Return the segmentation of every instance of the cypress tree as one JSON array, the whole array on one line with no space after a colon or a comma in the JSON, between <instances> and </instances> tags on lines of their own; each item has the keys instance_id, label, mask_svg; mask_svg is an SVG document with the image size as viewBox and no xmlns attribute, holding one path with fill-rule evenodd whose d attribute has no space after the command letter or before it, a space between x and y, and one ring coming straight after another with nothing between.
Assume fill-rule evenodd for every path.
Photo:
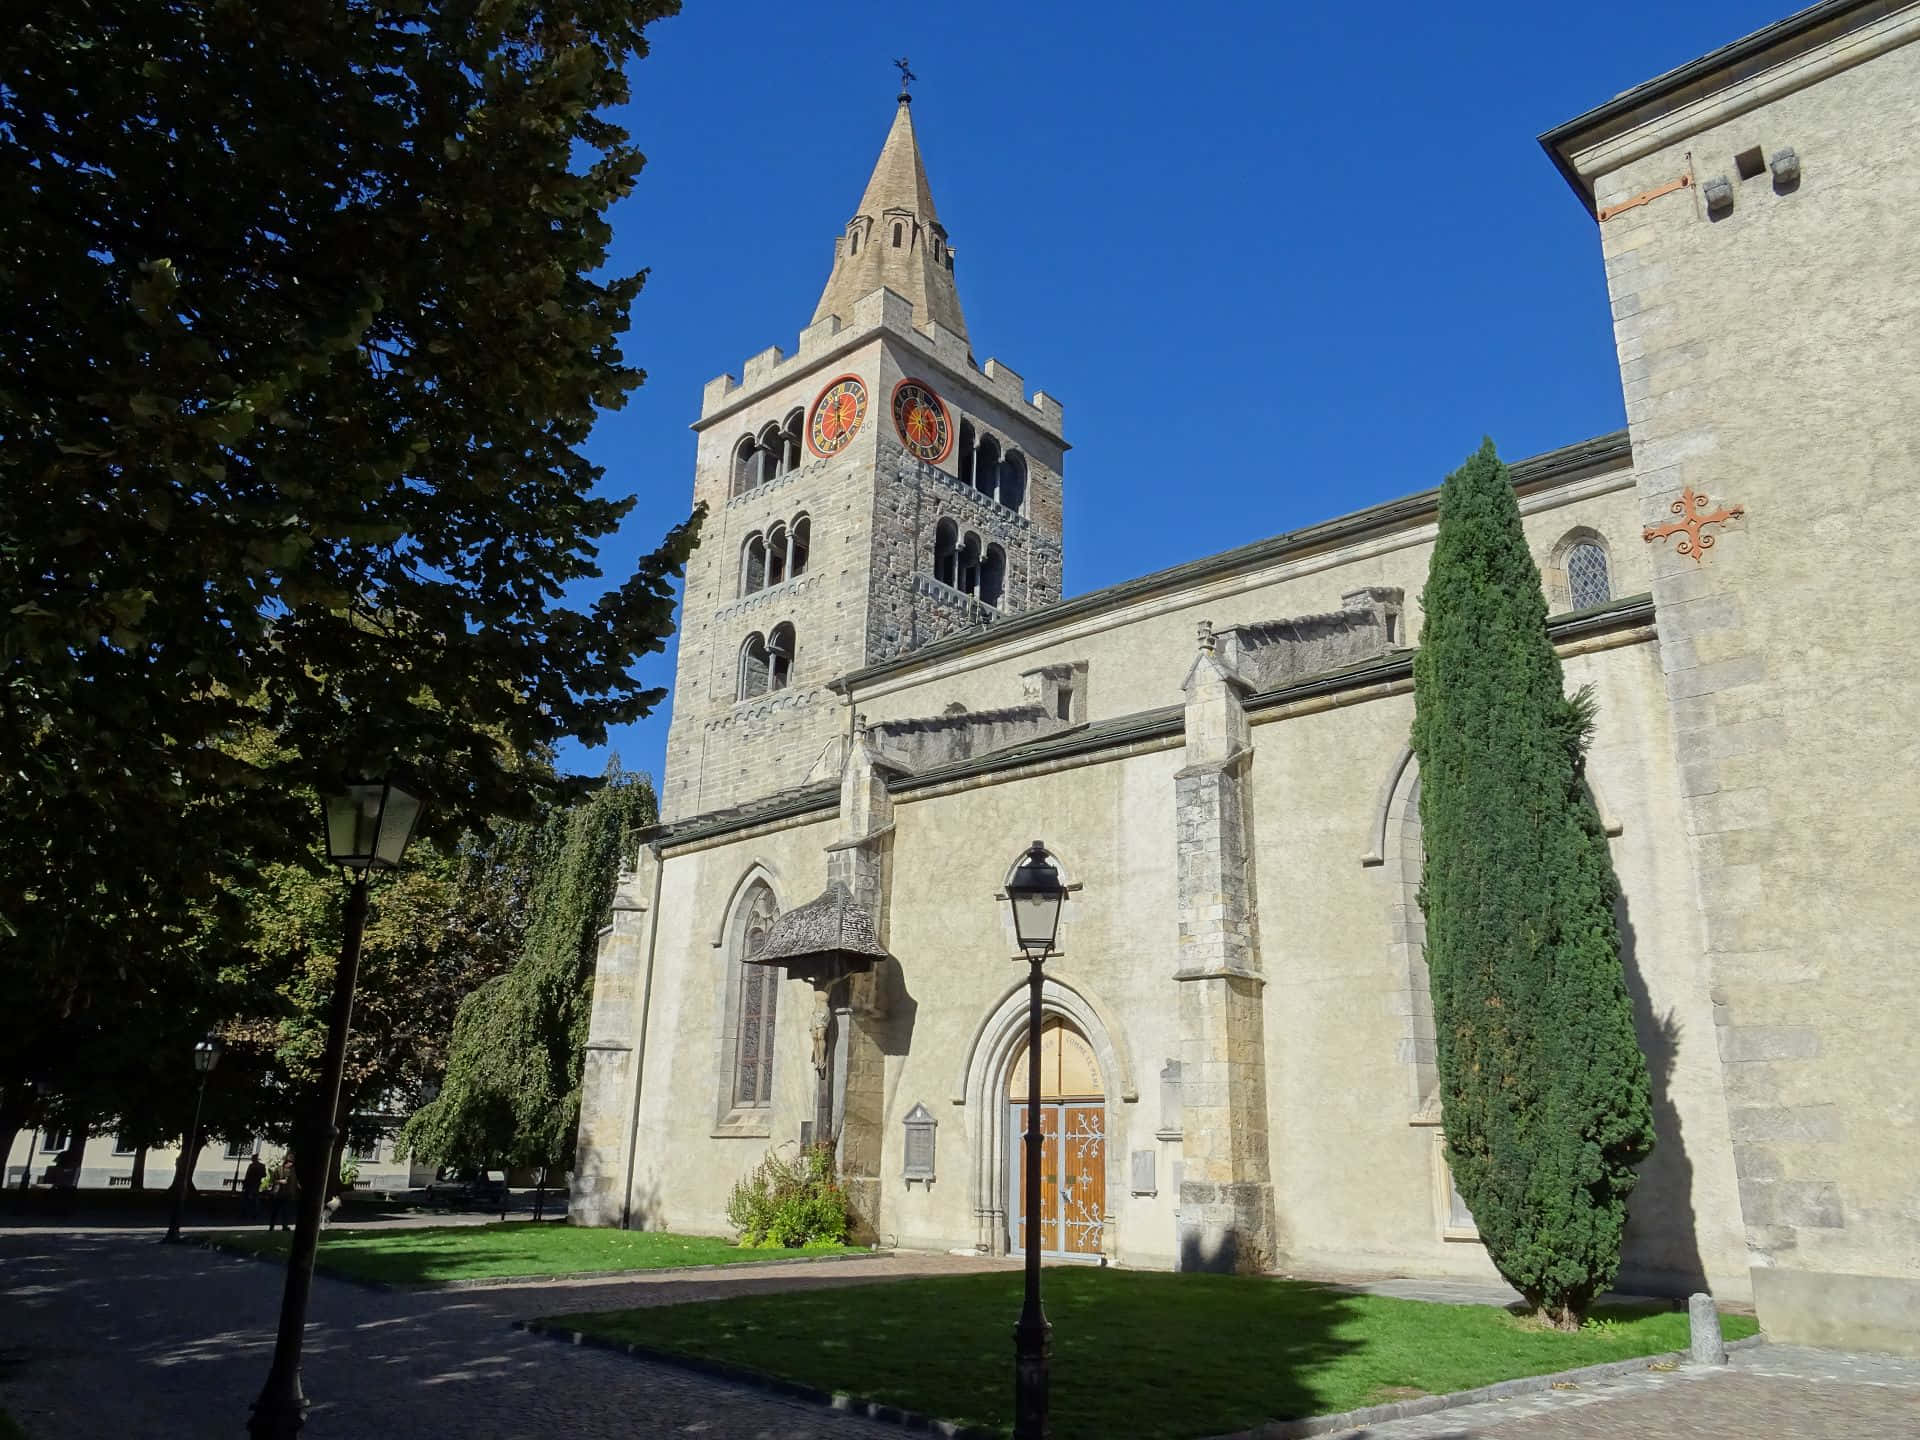
<instances>
[{"instance_id":1,"label":"cypress tree","mask_svg":"<svg viewBox=\"0 0 1920 1440\"><path fill-rule=\"evenodd\" d=\"M1541 579L1527 547L1509 473L1489 439L1441 488L1438 537L1423 597L1424 629L1415 664L1414 749L1419 761L1426 857L1422 892L1447 1148L1457 1186L1498 1269L1540 1315L1570 1329L1617 1274L1628 1197L1653 1143L1648 1071L1636 1040L1613 907L1619 893L1603 829L1584 779L1584 754L1594 711L1589 693L1566 696L1561 666L1547 634Z\"/></svg>"}]
</instances>

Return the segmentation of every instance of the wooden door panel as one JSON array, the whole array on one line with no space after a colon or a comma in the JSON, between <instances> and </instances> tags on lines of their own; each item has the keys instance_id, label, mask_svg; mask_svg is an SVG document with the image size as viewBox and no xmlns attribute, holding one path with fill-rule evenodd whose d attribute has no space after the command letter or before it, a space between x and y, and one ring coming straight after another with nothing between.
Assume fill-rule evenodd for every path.
<instances>
[{"instance_id":1,"label":"wooden door panel","mask_svg":"<svg viewBox=\"0 0 1920 1440\"><path fill-rule=\"evenodd\" d=\"M1044 1253L1060 1249L1060 1211L1060 1106L1043 1104L1040 1113L1042 1141L1041 1182L1041 1248ZM1027 1110L1022 1105L1014 1111L1020 1132L1017 1142L1020 1154L1019 1188L1012 1208L1015 1216L1014 1250L1025 1248L1027 1230L1026 1204L1028 1163L1028 1150L1024 1137Z\"/></svg>"},{"instance_id":2,"label":"wooden door panel","mask_svg":"<svg viewBox=\"0 0 1920 1440\"><path fill-rule=\"evenodd\" d=\"M1061 1108L1064 1133L1061 1210L1064 1233L1064 1250L1070 1253L1097 1254L1101 1252L1105 1191L1104 1106L1096 1104L1067 1104Z\"/></svg>"}]
</instances>

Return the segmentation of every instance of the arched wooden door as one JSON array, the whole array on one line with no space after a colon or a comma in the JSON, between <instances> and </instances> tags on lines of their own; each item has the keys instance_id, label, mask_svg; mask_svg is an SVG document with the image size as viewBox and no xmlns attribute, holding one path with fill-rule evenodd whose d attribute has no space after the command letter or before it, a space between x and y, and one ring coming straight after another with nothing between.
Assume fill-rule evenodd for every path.
<instances>
[{"instance_id":1,"label":"arched wooden door","mask_svg":"<svg viewBox=\"0 0 1920 1440\"><path fill-rule=\"evenodd\" d=\"M1056 1017L1044 1022L1041 1040L1041 1252L1046 1255L1099 1257L1102 1251L1106 1169L1105 1142L1105 1105L1098 1065L1092 1047L1076 1029ZM1011 1249L1022 1254L1026 1241L1026 1114L1028 1091L1027 1050L1023 1048L1010 1067L1005 1094L1010 1113L1007 1131L1018 1158L1006 1168L1012 1190L1006 1211L1012 1222Z\"/></svg>"}]
</instances>

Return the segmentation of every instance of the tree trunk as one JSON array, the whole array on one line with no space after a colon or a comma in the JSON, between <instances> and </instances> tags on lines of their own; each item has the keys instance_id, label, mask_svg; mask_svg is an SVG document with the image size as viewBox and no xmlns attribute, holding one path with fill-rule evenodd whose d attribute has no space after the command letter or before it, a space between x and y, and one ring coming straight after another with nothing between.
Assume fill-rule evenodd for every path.
<instances>
[{"instance_id":1,"label":"tree trunk","mask_svg":"<svg viewBox=\"0 0 1920 1440\"><path fill-rule=\"evenodd\" d=\"M198 1157L205 1147L205 1136L195 1136L195 1142L191 1152L182 1151L176 1160L175 1174L169 1192L184 1185L188 1194L198 1194L192 1183L193 1172L197 1167Z\"/></svg>"},{"instance_id":2,"label":"tree trunk","mask_svg":"<svg viewBox=\"0 0 1920 1440\"><path fill-rule=\"evenodd\" d=\"M1582 1328L1583 1317L1580 1311L1570 1303L1541 1305L1536 1312L1552 1329L1568 1332L1577 1332Z\"/></svg>"},{"instance_id":3,"label":"tree trunk","mask_svg":"<svg viewBox=\"0 0 1920 1440\"><path fill-rule=\"evenodd\" d=\"M144 1189L146 1163L148 1147L143 1144L136 1147L130 1179L130 1188L137 1192Z\"/></svg>"},{"instance_id":4,"label":"tree trunk","mask_svg":"<svg viewBox=\"0 0 1920 1440\"><path fill-rule=\"evenodd\" d=\"M347 1125L343 1122L337 1125L330 1150L325 1193L326 1197L330 1199L340 1194L342 1187L340 1178L343 1158L348 1139Z\"/></svg>"},{"instance_id":5,"label":"tree trunk","mask_svg":"<svg viewBox=\"0 0 1920 1440\"><path fill-rule=\"evenodd\" d=\"M537 1222L543 1218L543 1208L544 1194L548 1173L548 1167L543 1164L540 1169L537 1179L533 1218Z\"/></svg>"}]
</instances>

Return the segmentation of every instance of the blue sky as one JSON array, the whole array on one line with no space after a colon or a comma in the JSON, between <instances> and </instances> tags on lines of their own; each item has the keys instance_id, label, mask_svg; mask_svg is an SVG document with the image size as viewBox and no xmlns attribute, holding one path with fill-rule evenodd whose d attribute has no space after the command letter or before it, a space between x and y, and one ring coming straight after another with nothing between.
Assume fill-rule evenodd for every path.
<instances>
[{"instance_id":1,"label":"blue sky","mask_svg":"<svg viewBox=\"0 0 1920 1440\"><path fill-rule=\"evenodd\" d=\"M917 72L914 115L978 358L997 357L1066 404L1066 593L1079 593L1433 485L1488 433L1512 459L1618 428L1624 421L1595 226L1534 140L1538 132L1788 13L1782 0L1434 5L1105 4L811 5L690 1L685 14L654 27L623 118L649 161L634 194L614 211L616 269L651 268L624 348L649 377L623 410L603 417L588 446L609 491L639 500L600 558L618 577L689 509L699 389L771 343L791 351L827 277L833 240L857 202L892 116L898 54ZM611 738L625 768L660 773L669 706ZM562 767L598 772L607 753L568 745ZM648 684L672 684L672 650L643 662Z\"/></svg>"}]
</instances>

